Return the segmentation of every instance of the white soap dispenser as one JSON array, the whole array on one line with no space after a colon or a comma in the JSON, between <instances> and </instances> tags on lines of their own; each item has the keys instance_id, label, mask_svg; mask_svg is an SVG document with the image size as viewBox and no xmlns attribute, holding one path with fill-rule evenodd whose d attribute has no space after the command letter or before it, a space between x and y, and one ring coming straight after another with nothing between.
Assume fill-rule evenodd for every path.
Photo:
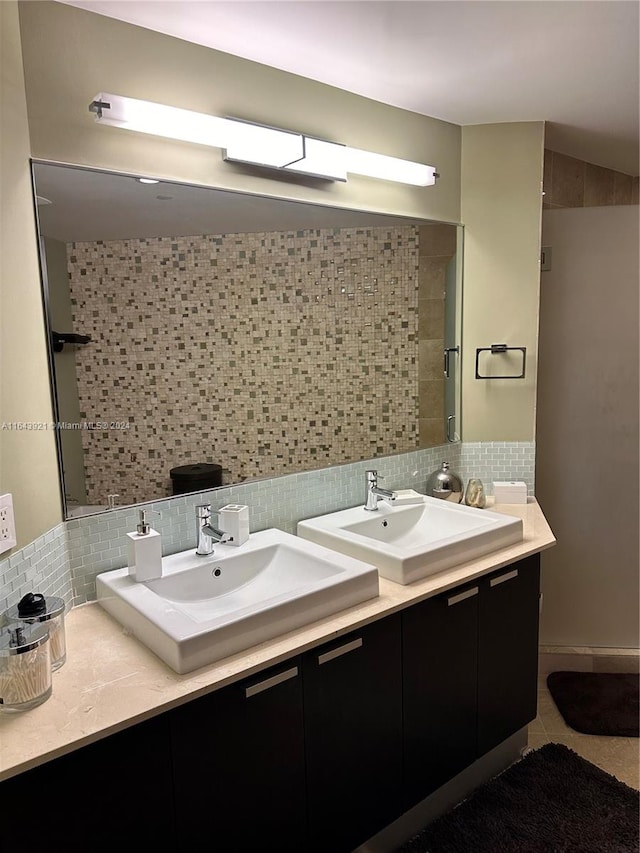
<instances>
[{"instance_id":1,"label":"white soap dispenser","mask_svg":"<svg viewBox=\"0 0 640 853\"><path fill-rule=\"evenodd\" d=\"M146 519L146 514L154 513L161 516L161 512L141 509L139 513L139 521L136 532L128 533L127 536L129 540L128 551L128 559L129 575L137 582L149 581L162 577L162 552L161 535L156 530L152 529Z\"/></svg>"}]
</instances>

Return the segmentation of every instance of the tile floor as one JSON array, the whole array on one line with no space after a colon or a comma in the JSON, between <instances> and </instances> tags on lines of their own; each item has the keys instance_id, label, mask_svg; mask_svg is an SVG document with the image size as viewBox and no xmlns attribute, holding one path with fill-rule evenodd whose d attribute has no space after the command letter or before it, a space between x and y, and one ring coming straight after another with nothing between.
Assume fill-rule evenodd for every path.
<instances>
[{"instance_id":1,"label":"tile floor","mask_svg":"<svg viewBox=\"0 0 640 853\"><path fill-rule=\"evenodd\" d=\"M640 739L636 738L585 735L575 731L566 724L546 686L546 677L549 672L562 670L577 671L624 672L638 672L639 659L637 655L621 654L609 655L581 653L572 654L554 652L548 653L541 650L539 672L538 717L529 727L529 747L537 748L548 742L562 743L586 759L635 789L640 789Z\"/></svg>"}]
</instances>

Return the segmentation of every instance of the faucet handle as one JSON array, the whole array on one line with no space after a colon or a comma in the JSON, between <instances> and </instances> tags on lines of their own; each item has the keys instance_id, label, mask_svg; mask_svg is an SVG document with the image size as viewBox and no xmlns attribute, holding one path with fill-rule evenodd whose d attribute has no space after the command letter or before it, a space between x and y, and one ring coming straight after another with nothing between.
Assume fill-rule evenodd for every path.
<instances>
[{"instance_id":1,"label":"faucet handle","mask_svg":"<svg viewBox=\"0 0 640 853\"><path fill-rule=\"evenodd\" d=\"M211 504L201 504L195 506L196 514L196 518L200 520L208 520L211 515Z\"/></svg>"}]
</instances>

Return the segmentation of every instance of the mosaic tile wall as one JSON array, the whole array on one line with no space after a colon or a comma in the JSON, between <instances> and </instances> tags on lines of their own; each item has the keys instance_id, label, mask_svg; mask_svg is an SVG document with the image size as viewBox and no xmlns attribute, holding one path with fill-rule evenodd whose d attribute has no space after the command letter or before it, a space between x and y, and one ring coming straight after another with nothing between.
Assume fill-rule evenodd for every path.
<instances>
[{"instance_id":1,"label":"mosaic tile wall","mask_svg":"<svg viewBox=\"0 0 640 853\"><path fill-rule=\"evenodd\" d=\"M161 532L164 556L195 546L195 505L209 501L215 511L229 502L249 505L251 532L274 526L294 534L298 520L356 505L364 498L365 470L375 468L385 477L384 486L390 488L412 488L424 492L428 475L446 460L465 482L471 477L481 477L489 494L493 480L525 480L530 495L534 494L535 443L531 442L452 444L270 479L261 480L198 494L181 496L146 505L162 512L162 518L153 524ZM136 529L137 509L124 508L65 522L0 563L0 600L6 609L30 591L59 595L71 604L78 605L95 599L95 575L124 566L127 560L126 533Z\"/></svg>"},{"instance_id":2,"label":"mosaic tile wall","mask_svg":"<svg viewBox=\"0 0 640 853\"><path fill-rule=\"evenodd\" d=\"M91 344L76 351L81 418L110 425L105 429L83 430L88 504L104 504L107 494L118 493L120 504L142 501L150 494L171 495L170 468L208 461L223 466L226 483L277 475L418 447L418 231L412 225L387 228L333 229L239 235L145 239L68 245L70 284L75 331L93 336Z\"/></svg>"}]
</instances>

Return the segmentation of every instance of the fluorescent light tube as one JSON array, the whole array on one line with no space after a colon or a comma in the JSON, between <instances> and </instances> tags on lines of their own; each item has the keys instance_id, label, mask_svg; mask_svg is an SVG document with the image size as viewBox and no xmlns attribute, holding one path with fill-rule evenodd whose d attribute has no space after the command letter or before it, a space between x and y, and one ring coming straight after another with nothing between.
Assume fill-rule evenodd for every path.
<instances>
[{"instance_id":1,"label":"fluorescent light tube","mask_svg":"<svg viewBox=\"0 0 640 853\"><path fill-rule=\"evenodd\" d=\"M346 182L348 173L419 186L429 186L436 183L436 167L305 136L298 132L269 127L239 119L218 117L138 99L107 93L99 93L90 106L99 123L131 130L224 149L224 159Z\"/></svg>"},{"instance_id":2,"label":"fluorescent light tube","mask_svg":"<svg viewBox=\"0 0 640 853\"><path fill-rule=\"evenodd\" d=\"M436 176L436 169L432 166L363 150L346 147L345 155L347 172L358 174L365 176L420 186L427 186L435 184Z\"/></svg>"},{"instance_id":3,"label":"fluorescent light tube","mask_svg":"<svg viewBox=\"0 0 640 853\"><path fill-rule=\"evenodd\" d=\"M94 104L102 104L102 107L96 110L96 121L104 125L108 125L159 136L221 148L225 146L228 136L227 120L201 113L142 100L106 93L101 93L94 98Z\"/></svg>"}]
</instances>

